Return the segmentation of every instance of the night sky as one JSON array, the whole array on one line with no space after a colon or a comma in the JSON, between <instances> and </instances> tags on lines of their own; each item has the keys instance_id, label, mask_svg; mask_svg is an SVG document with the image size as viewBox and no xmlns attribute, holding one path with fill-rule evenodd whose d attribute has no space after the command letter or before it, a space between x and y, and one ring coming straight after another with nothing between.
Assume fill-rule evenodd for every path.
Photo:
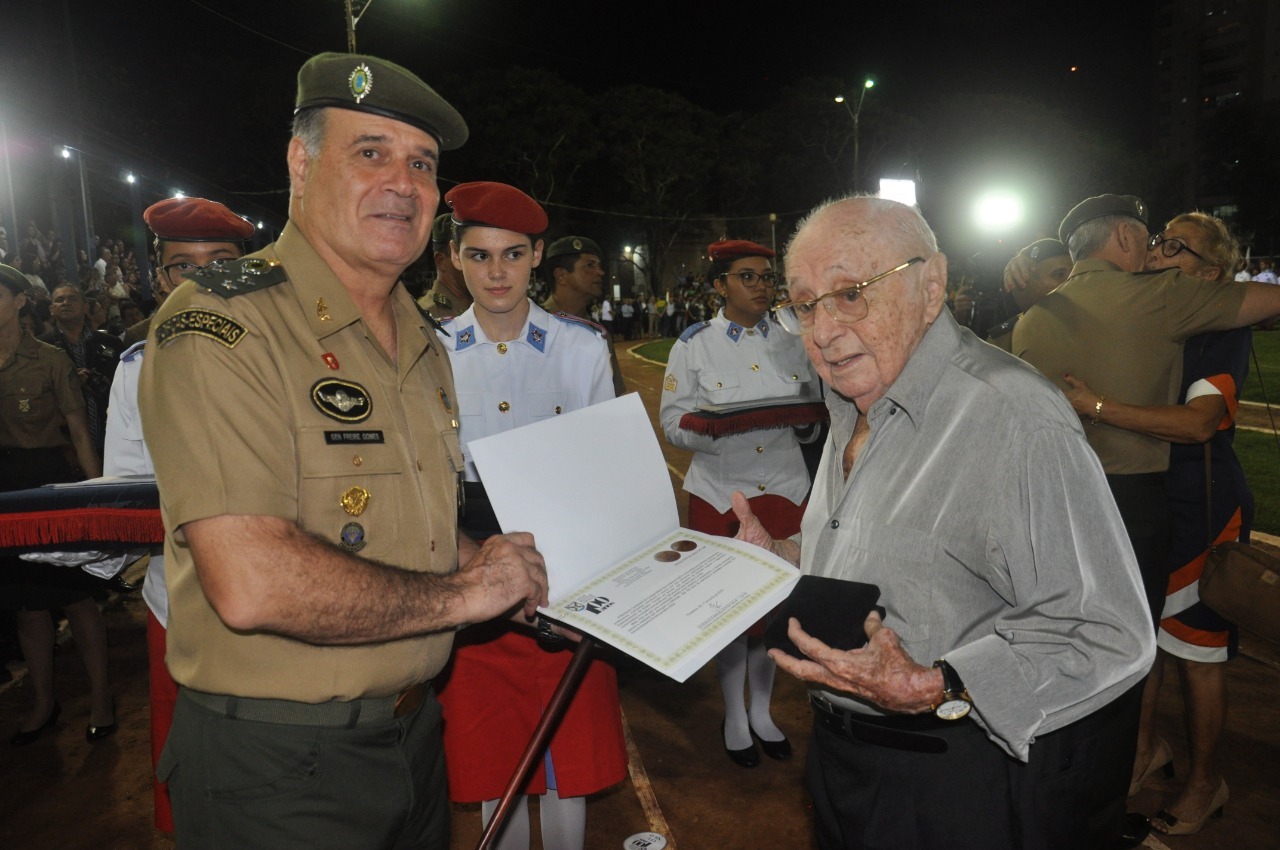
<instances>
[{"instance_id":1,"label":"night sky","mask_svg":"<svg viewBox=\"0 0 1280 850\"><path fill-rule=\"evenodd\" d=\"M1065 2L1055 6L1024 2L819 2L735 4L659 0L636 4L508 0L374 0L357 30L358 48L404 64L449 95L441 80L479 68L518 66L547 69L598 97L614 86L639 83L678 93L704 108L723 113L757 109L781 88L802 78L826 76L845 80L852 91L868 74L878 81L869 97L900 113L925 116L941 99L961 93L997 93L1034 99L1064 113L1075 125L1141 149L1148 143L1151 39L1146 23L1156 2ZM134 158L157 181L196 183L197 174L269 212L282 209L285 146L296 70L311 53L347 48L343 0L7 0L0 42L8 82L0 92L0 118L10 125L10 143L38 143L41 133L91 147L103 143ZM30 140L12 127L37 129Z\"/></svg>"}]
</instances>

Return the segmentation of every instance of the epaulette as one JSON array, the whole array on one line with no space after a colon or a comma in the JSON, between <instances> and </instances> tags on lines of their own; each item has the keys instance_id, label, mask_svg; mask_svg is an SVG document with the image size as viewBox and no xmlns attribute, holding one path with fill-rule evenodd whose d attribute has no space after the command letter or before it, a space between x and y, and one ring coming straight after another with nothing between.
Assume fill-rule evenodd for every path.
<instances>
[{"instance_id":1,"label":"epaulette","mask_svg":"<svg viewBox=\"0 0 1280 850\"><path fill-rule=\"evenodd\" d=\"M551 314L567 324L576 325L588 329L601 336L604 336L608 333L604 327L590 320L573 315L563 311L559 311Z\"/></svg>"},{"instance_id":2,"label":"epaulette","mask_svg":"<svg viewBox=\"0 0 1280 850\"><path fill-rule=\"evenodd\" d=\"M706 320L688 326L679 338L679 341L686 342L698 333L710 327L711 322Z\"/></svg>"},{"instance_id":3,"label":"epaulette","mask_svg":"<svg viewBox=\"0 0 1280 850\"><path fill-rule=\"evenodd\" d=\"M445 329L442 323L429 313L428 309L424 309L418 301L414 300L415 307L424 319L427 322L436 330L447 336L451 336Z\"/></svg>"},{"instance_id":4,"label":"epaulette","mask_svg":"<svg viewBox=\"0 0 1280 850\"><path fill-rule=\"evenodd\" d=\"M132 345L123 352L120 357L121 362L132 362L146 345L146 339L137 342Z\"/></svg>"},{"instance_id":5,"label":"epaulette","mask_svg":"<svg viewBox=\"0 0 1280 850\"><path fill-rule=\"evenodd\" d=\"M217 268L202 269L190 276L191 280L206 291L227 298L260 290L282 283L288 278L281 262L255 257L227 261Z\"/></svg>"}]
</instances>

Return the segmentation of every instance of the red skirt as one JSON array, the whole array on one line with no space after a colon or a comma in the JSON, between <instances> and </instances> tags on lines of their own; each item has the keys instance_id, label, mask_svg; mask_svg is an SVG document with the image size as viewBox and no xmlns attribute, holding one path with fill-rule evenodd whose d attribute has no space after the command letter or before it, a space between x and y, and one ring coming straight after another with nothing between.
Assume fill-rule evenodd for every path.
<instances>
[{"instance_id":1,"label":"red skirt","mask_svg":"<svg viewBox=\"0 0 1280 850\"><path fill-rule=\"evenodd\" d=\"M571 649L546 650L532 636L508 625L484 624L460 632L449 668L436 682L444 719L444 740L451 801L476 802L499 798L572 656ZM615 669L607 661L594 659L549 744L559 797L585 796L620 782L626 776L627 760ZM539 796L548 790L544 760L538 761L521 793Z\"/></svg>"}]
</instances>

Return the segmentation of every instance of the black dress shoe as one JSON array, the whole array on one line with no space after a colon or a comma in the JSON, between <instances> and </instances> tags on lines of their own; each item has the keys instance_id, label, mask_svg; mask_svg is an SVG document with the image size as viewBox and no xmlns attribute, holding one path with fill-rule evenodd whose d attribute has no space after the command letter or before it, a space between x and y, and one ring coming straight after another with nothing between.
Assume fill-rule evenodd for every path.
<instances>
[{"instance_id":1,"label":"black dress shoe","mask_svg":"<svg viewBox=\"0 0 1280 850\"><path fill-rule=\"evenodd\" d=\"M1150 821L1140 813L1131 812L1126 814L1122 821L1121 833L1112 845L1113 850L1129 850L1141 846L1151 831Z\"/></svg>"},{"instance_id":2,"label":"black dress shoe","mask_svg":"<svg viewBox=\"0 0 1280 850\"><path fill-rule=\"evenodd\" d=\"M769 741L762 738L752 728L751 733L758 741L761 749L766 756L776 760L787 760L791 758L792 750L789 740L785 737L778 741Z\"/></svg>"},{"instance_id":3,"label":"black dress shoe","mask_svg":"<svg viewBox=\"0 0 1280 850\"><path fill-rule=\"evenodd\" d=\"M49 715L41 726L34 730L16 732L11 739L11 746L18 747L29 745L41 737L44 732L52 728L60 715L61 709L60 703L55 701Z\"/></svg>"},{"instance_id":4,"label":"black dress shoe","mask_svg":"<svg viewBox=\"0 0 1280 850\"><path fill-rule=\"evenodd\" d=\"M726 743L724 746L725 751L732 761L742 767L747 768L753 768L759 765L759 754L753 742L751 745L746 748L734 750L729 748ZM722 741L723 743L725 725L722 720Z\"/></svg>"},{"instance_id":5,"label":"black dress shoe","mask_svg":"<svg viewBox=\"0 0 1280 850\"><path fill-rule=\"evenodd\" d=\"M88 743L92 744L102 740L110 736L115 733L118 727L114 700L113 698L112 703L113 723L97 726L91 724L86 727L86 739Z\"/></svg>"}]
</instances>

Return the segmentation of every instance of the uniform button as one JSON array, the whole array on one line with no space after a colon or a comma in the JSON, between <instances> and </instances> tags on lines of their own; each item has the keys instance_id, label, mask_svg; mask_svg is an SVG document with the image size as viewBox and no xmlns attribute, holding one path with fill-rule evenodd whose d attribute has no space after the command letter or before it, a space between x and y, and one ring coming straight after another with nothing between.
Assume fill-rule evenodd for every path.
<instances>
[{"instance_id":1,"label":"uniform button","mask_svg":"<svg viewBox=\"0 0 1280 850\"><path fill-rule=\"evenodd\" d=\"M354 465L358 467L362 465L363 461L362 457L358 455L354 456L352 461Z\"/></svg>"},{"instance_id":2,"label":"uniform button","mask_svg":"<svg viewBox=\"0 0 1280 850\"><path fill-rule=\"evenodd\" d=\"M829 526L833 529L838 529L839 525L840 524L838 520L832 520Z\"/></svg>"},{"instance_id":3,"label":"uniform button","mask_svg":"<svg viewBox=\"0 0 1280 850\"><path fill-rule=\"evenodd\" d=\"M797 381L799 380L799 376L797 374L793 374L791 377L793 381Z\"/></svg>"},{"instance_id":4,"label":"uniform button","mask_svg":"<svg viewBox=\"0 0 1280 850\"><path fill-rule=\"evenodd\" d=\"M417 468L418 472L423 470L423 465L420 459L416 463Z\"/></svg>"},{"instance_id":5,"label":"uniform button","mask_svg":"<svg viewBox=\"0 0 1280 850\"><path fill-rule=\"evenodd\" d=\"M758 372L759 370L759 365L757 364L753 364L751 368L752 368L752 371Z\"/></svg>"},{"instance_id":6,"label":"uniform button","mask_svg":"<svg viewBox=\"0 0 1280 850\"><path fill-rule=\"evenodd\" d=\"M496 347L499 354L503 355L507 352L508 348L506 344L499 342Z\"/></svg>"},{"instance_id":7,"label":"uniform button","mask_svg":"<svg viewBox=\"0 0 1280 850\"><path fill-rule=\"evenodd\" d=\"M723 384L721 382L717 382L716 385L717 388L722 388L723 386Z\"/></svg>"},{"instance_id":8,"label":"uniform button","mask_svg":"<svg viewBox=\"0 0 1280 850\"><path fill-rule=\"evenodd\" d=\"M755 334L755 329L751 329L747 331L747 335L750 336L754 336Z\"/></svg>"},{"instance_id":9,"label":"uniform button","mask_svg":"<svg viewBox=\"0 0 1280 850\"><path fill-rule=\"evenodd\" d=\"M558 415L562 413L562 406L558 405L554 408L554 413Z\"/></svg>"},{"instance_id":10,"label":"uniform button","mask_svg":"<svg viewBox=\"0 0 1280 850\"><path fill-rule=\"evenodd\" d=\"M498 406L499 411L505 413L510 410L510 404L506 401L502 401Z\"/></svg>"},{"instance_id":11,"label":"uniform button","mask_svg":"<svg viewBox=\"0 0 1280 850\"><path fill-rule=\"evenodd\" d=\"M762 492L765 491L766 487L765 485L761 484L757 486L757 489Z\"/></svg>"},{"instance_id":12,"label":"uniform button","mask_svg":"<svg viewBox=\"0 0 1280 850\"><path fill-rule=\"evenodd\" d=\"M757 446L756 449L755 449L757 453L763 453L765 447L761 446Z\"/></svg>"}]
</instances>

